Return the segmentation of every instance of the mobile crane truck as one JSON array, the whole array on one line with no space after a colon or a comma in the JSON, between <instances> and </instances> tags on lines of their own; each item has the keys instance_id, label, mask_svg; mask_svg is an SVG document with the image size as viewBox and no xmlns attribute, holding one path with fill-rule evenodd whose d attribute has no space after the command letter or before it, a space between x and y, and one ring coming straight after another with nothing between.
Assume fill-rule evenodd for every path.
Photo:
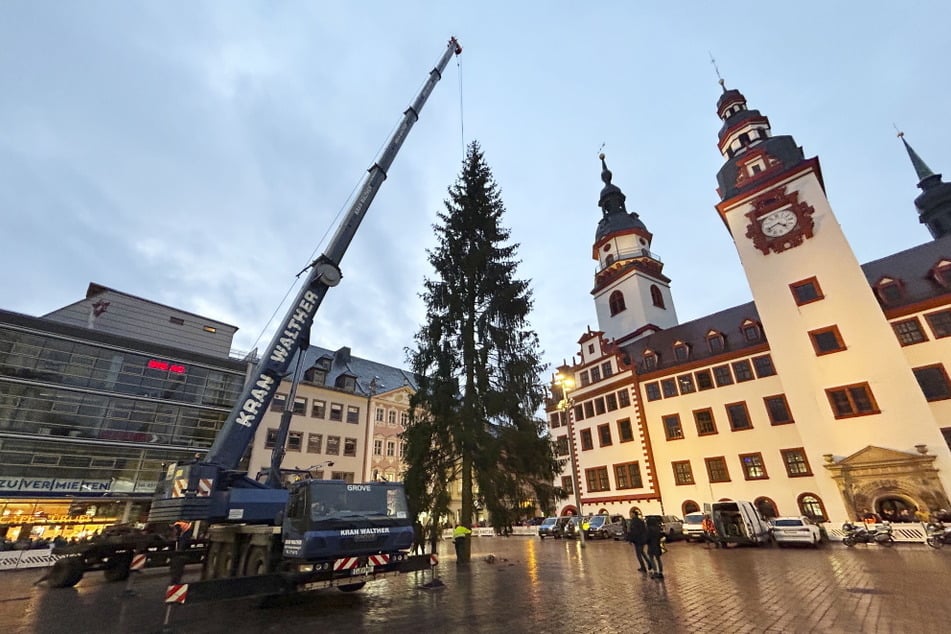
<instances>
[{"instance_id":1,"label":"mobile crane truck","mask_svg":"<svg viewBox=\"0 0 951 634\"><path fill-rule=\"evenodd\" d=\"M199 522L207 526L207 553L203 561L202 580L189 585L185 603L243 597L286 594L329 587L350 591L361 589L367 581L429 568L430 556L410 556L414 532L402 484L385 482L350 484L343 481L302 479L285 487L276 474L274 458L269 479L263 484L238 467L288 370L296 358L299 363L308 344L311 324L329 288L337 285L342 277L339 264L396 156L450 58L463 50L453 37L377 160L370 168L359 191L324 252L310 264L308 276L205 457L169 465L157 489L148 517L150 523ZM284 413L275 446L282 449L291 417Z\"/></svg>"}]
</instances>

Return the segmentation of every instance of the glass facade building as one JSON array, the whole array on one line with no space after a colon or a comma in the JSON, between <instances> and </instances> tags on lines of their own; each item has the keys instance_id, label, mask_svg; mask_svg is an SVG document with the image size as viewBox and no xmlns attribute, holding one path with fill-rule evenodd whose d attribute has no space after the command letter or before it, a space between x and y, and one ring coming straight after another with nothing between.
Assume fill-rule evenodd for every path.
<instances>
[{"instance_id":1,"label":"glass facade building","mask_svg":"<svg viewBox=\"0 0 951 634\"><path fill-rule=\"evenodd\" d=\"M188 459L208 449L235 402L246 376L247 363L239 359L207 355L22 314L0 311L0 539L47 539L55 535L82 536L110 523L139 520L146 508L165 464Z\"/></svg>"}]
</instances>

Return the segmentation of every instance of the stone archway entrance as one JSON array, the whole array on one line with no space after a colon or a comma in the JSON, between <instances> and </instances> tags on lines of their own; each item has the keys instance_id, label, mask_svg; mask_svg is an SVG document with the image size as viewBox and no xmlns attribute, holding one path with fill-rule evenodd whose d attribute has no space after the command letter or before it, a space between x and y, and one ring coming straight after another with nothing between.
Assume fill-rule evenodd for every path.
<instances>
[{"instance_id":1,"label":"stone archway entrance","mask_svg":"<svg viewBox=\"0 0 951 634\"><path fill-rule=\"evenodd\" d=\"M927 447L917 445L918 455L874 446L869 446L836 462L831 454L824 455L826 462L825 467L837 485L851 519L860 519L863 512L870 510L887 517L907 506L913 512L916 508L931 511L949 507L948 497L934 467L935 456L927 455Z\"/></svg>"}]
</instances>

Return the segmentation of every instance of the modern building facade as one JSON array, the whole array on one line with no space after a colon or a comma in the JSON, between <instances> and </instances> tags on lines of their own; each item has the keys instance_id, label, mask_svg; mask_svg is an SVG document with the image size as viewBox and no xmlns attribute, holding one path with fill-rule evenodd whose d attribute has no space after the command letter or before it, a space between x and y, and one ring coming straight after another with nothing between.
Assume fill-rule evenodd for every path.
<instances>
[{"instance_id":1,"label":"modern building facade","mask_svg":"<svg viewBox=\"0 0 951 634\"><path fill-rule=\"evenodd\" d=\"M790 135L774 135L767 117L749 107L740 91L724 89L716 108L722 124L717 143L725 161L717 176L720 199L716 209L735 243L754 301L680 324L661 263L650 251L652 237L640 219L623 208L623 197L607 172L593 254L599 265L594 291L599 330L582 335L580 356L558 370L573 380L569 412L557 409L563 387L555 386L548 416L562 454L572 441L583 512L627 512L635 506L645 511L687 514L720 499L752 500L765 516L802 515L839 522L871 509L888 518L919 509L948 508L951 489L951 386L946 369L951 360L951 190L905 143L923 193L915 200L921 222L927 225L935 240L864 265L858 263L826 197L818 158L808 158Z\"/></svg>"},{"instance_id":2,"label":"modern building facade","mask_svg":"<svg viewBox=\"0 0 951 634\"><path fill-rule=\"evenodd\" d=\"M247 362L229 355L233 326L91 283L84 299L39 318L0 310L0 538L12 541L56 536L83 537L116 522L137 520L143 516L165 464L188 459L207 449L231 409L247 374Z\"/></svg>"}]
</instances>

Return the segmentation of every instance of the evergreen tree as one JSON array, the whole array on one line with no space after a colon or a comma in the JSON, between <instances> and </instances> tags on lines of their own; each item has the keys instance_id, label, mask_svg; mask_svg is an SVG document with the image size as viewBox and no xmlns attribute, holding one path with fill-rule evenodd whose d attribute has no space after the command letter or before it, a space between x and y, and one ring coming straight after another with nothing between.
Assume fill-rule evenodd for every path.
<instances>
[{"instance_id":1,"label":"evergreen tree","mask_svg":"<svg viewBox=\"0 0 951 634\"><path fill-rule=\"evenodd\" d=\"M408 493L418 508L428 506L439 516L439 492L451 465L462 486L461 521L470 526L476 502L484 505L495 528L510 528L533 495L547 507L552 495L551 482L560 468L550 440L536 414L544 400L537 335L527 324L532 302L529 282L517 279L516 244L506 244L510 232L500 224L505 210L499 190L477 142L469 145L460 177L452 187L434 230L440 242L427 253L436 277L424 281L423 297L427 307L426 322L416 335L416 350L409 352L411 366L419 378L419 388L412 400L411 421L406 433ZM468 543L459 560L469 560Z\"/></svg>"}]
</instances>

